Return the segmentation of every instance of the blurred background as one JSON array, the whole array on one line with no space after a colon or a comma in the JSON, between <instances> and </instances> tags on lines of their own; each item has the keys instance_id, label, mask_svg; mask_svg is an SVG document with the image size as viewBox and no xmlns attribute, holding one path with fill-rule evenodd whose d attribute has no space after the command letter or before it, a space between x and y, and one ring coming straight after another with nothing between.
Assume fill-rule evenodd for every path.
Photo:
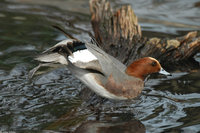
<instances>
[{"instance_id":1,"label":"blurred background","mask_svg":"<svg viewBox=\"0 0 200 133\"><path fill-rule=\"evenodd\" d=\"M159 97L142 95L135 100L127 101L117 101L103 100L92 93L65 68L61 68L48 72L48 68L43 70L41 75L36 76L32 79L28 79L28 72L38 64L32 59L42 51L54 45L65 38L63 34L51 27L54 24L59 25L75 37L81 40L89 40L88 31L93 31L90 22L89 0L1 0L0 3L0 131L33 132L46 132L50 131L61 132L74 132L78 126L80 131L84 132L80 125L86 124L86 127L91 124L86 123L92 121L99 126L105 127L105 125L117 127L114 129L121 129L127 125L130 132L132 126L137 125L133 121L137 121L139 126L147 132L200 132L200 73L199 69L195 69L188 71L172 71L173 77L151 77L148 81L143 92L150 95L159 95ZM200 31L200 1L196 0L139 0L110 0L112 6L116 8L126 4L130 4L138 17L144 36L151 37L173 38L184 35L190 31ZM199 64L200 60L200 54L196 54L194 58ZM166 97L179 99L179 101L175 101ZM118 132L115 130L110 130L113 132ZM117 131L125 131L126 129Z\"/></svg>"}]
</instances>

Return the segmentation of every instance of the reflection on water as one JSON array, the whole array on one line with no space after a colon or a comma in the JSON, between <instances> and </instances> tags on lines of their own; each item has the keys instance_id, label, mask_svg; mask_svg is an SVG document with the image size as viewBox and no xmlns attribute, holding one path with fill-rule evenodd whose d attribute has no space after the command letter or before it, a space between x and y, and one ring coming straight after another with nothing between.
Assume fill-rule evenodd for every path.
<instances>
[{"instance_id":1,"label":"reflection on water","mask_svg":"<svg viewBox=\"0 0 200 133\"><path fill-rule=\"evenodd\" d=\"M67 25L64 27L73 35L81 40L88 39L87 31L91 31L88 13L82 10L70 11L71 7L64 11L53 7L21 4L11 3L14 1L10 0L9 2L0 2L0 92L0 131L19 131L23 130L28 131L39 130L50 131L48 130L65 131L71 131L80 126L76 131L83 131L86 127L89 131L92 122L95 127L99 127L102 132L118 129L122 131L126 130L126 125L129 126L136 120L139 124L134 124L140 127L145 128L146 132L178 132L182 131L187 132L195 132L200 131L200 79L200 71L196 70L189 72L173 72L173 77L152 77L146 84L144 92L139 98L129 101L112 101L99 98L90 91L82 89L86 87L78 81L69 71L64 68L60 68L33 78L32 80L28 80L28 71L32 68L37 65L33 58L38 53L53 45L58 41L64 38L62 34L50 27L51 24ZM144 34L149 36L156 35L154 36L172 37L185 34L187 30L199 29L200 10L198 6L194 6L197 1L187 1L181 2L180 0L174 1L157 0L147 1L136 1L123 0L114 4L118 5L121 3L131 3L140 19L142 27L145 31ZM200 61L200 56L196 55L196 60ZM78 7L85 4L77 2ZM89 6L81 6L83 9Z\"/></svg>"},{"instance_id":2,"label":"reflection on water","mask_svg":"<svg viewBox=\"0 0 200 133\"><path fill-rule=\"evenodd\" d=\"M84 123L79 127L76 129L75 133L93 133L97 132L106 133L123 133L121 132L130 133L134 133L132 132L139 133L145 133L145 129L144 125L139 121L137 120L133 120L131 121L130 121L122 123L107 123L99 122L89 121L85 123Z\"/></svg>"}]
</instances>

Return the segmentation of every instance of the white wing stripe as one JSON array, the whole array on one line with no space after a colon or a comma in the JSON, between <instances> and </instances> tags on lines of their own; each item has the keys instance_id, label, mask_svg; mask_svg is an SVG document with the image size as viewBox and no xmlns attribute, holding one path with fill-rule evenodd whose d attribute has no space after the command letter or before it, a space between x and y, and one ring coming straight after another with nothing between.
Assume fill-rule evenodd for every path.
<instances>
[{"instance_id":1,"label":"white wing stripe","mask_svg":"<svg viewBox=\"0 0 200 133\"><path fill-rule=\"evenodd\" d=\"M78 62L85 62L83 63L89 62L95 60L97 60L97 58L90 52L86 49L82 50L79 50L73 53L73 55L68 57L69 60L73 63L80 61Z\"/></svg>"}]
</instances>

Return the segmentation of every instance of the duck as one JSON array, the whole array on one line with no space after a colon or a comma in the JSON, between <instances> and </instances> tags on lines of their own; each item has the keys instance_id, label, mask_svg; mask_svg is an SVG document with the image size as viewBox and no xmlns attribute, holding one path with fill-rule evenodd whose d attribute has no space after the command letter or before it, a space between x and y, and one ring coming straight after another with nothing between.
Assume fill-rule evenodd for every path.
<instances>
[{"instance_id":1,"label":"duck","mask_svg":"<svg viewBox=\"0 0 200 133\"><path fill-rule=\"evenodd\" d=\"M37 67L32 70L32 76L38 70L40 66L45 66L45 64L50 65L47 63L55 64L59 64L63 65L77 78L90 89L102 97L114 100L124 100L131 99L135 98L140 95L144 87L145 80L147 76L153 73L158 73L166 75L171 75L162 68L158 60L152 57L145 57L135 60L134 62L127 66L122 63L114 57L108 54L100 48L97 42L93 39L91 39L91 42L85 42L75 39L65 39L52 47L46 50L34 59L44 64Z\"/></svg>"}]
</instances>

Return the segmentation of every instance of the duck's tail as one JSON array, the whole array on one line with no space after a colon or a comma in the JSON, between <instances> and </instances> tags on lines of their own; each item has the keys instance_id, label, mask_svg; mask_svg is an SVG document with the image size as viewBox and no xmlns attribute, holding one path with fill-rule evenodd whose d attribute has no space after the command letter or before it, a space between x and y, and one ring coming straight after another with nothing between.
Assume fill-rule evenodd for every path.
<instances>
[{"instance_id":1,"label":"duck's tail","mask_svg":"<svg viewBox=\"0 0 200 133\"><path fill-rule=\"evenodd\" d=\"M52 25L52 27L63 33L67 38L72 39L77 41L81 41L79 40L71 35L71 34L68 33L60 27L56 25Z\"/></svg>"},{"instance_id":2,"label":"duck's tail","mask_svg":"<svg viewBox=\"0 0 200 133\"><path fill-rule=\"evenodd\" d=\"M69 61L67 58L69 57L67 56L72 56L73 58L73 53L79 50L85 49L86 48L84 43L73 39L68 39L60 42L54 46L46 50L36 57L34 59L40 62L40 64L34 68L29 72L29 78L32 78L37 71L42 67L56 67L54 66L61 67L58 65L54 65L57 64L68 65Z\"/></svg>"},{"instance_id":3,"label":"duck's tail","mask_svg":"<svg viewBox=\"0 0 200 133\"><path fill-rule=\"evenodd\" d=\"M41 54L34 59L37 60L41 62L50 63L50 62L53 63L58 63L66 65L68 64L68 60L67 62L66 57L71 56L73 56L73 53L79 50L85 49L86 47L85 48L85 43L75 40L71 39L70 39L66 39L68 40L64 40L60 42L54 46L46 50Z\"/></svg>"},{"instance_id":4,"label":"duck's tail","mask_svg":"<svg viewBox=\"0 0 200 133\"><path fill-rule=\"evenodd\" d=\"M86 62L92 61L95 59L96 59L88 50L84 50L86 49L85 42L83 42L75 38L71 35L66 32L59 27L57 26L52 26L55 28L63 33L65 33L63 34L69 38L58 43L52 47L46 50L36 57L34 59L40 62L40 64L36 67L30 71L29 76L30 78L34 75L36 71L42 67L47 66L51 67L56 65L55 64L61 64L64 66L69 65L71 66L70 63L74 65L76 63L80 63L81 67L84 68L88 67L88 63ZM89 64L91 64L90 62ZM55 66L59 66L57 65Z\"/></svg>"}]
</instances>

